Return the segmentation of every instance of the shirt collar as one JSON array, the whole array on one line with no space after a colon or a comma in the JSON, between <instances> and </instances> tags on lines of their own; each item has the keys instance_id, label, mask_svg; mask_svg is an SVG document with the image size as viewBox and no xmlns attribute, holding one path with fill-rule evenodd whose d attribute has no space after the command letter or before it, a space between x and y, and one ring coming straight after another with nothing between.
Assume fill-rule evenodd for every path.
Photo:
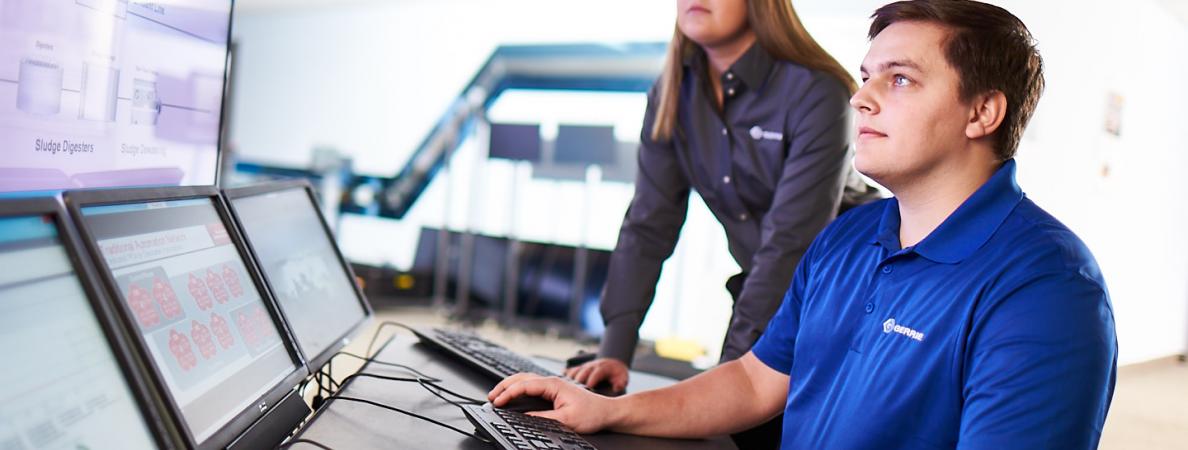
<instances>
[{"instance_id":1,"label":"shirt collar","mask_svg":"<svg viewBox=\"0 0 1188 450\"><path fill-rule=\"evenodd\" d=\"M922 241L914 247L914 251L924 257L940 263L956 264L967 258L988 241L1022 199L1024 195L1015 179L1016 162L1012 159L1005 162L988 181L984 184ZM897 199L893 198L886 203L874 242L892 251L900 250L899 232L900 219Z\"/></svg>"},{"instance_id":2,"label":"shirt collar","mask_svg":"<svg viewBox=\"0 0 1188 450\"><path fill-rule=\"evenodd\" d=\"M721 80L724 86L741 82L744 86L754 89L759 89L763 84L775 63L775 59L756 41L725 73L721 74ZM704 52L700 47L694 46L694 50L686 54L683 61L685 67L691 69L699 76L704 76L707 62Z\"/></svg>"}]
</instances>

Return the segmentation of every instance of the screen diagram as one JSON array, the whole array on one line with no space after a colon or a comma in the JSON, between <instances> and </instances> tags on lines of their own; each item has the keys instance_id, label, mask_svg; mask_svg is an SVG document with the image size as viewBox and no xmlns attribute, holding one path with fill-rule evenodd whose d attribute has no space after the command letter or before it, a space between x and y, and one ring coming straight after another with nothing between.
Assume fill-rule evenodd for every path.
<instances>
[{"instance_id":1,"label":"screen diagram","mask_svg":"<svg viewBox=\"0 0 1188 450\"><path fill-rule=\"evenodd\" d=\"M129 0L0 0L0 155L0 192L119 186L213 184L215 178L231 1L172 0L168 2Z\"/></svg>"}]
</instances>

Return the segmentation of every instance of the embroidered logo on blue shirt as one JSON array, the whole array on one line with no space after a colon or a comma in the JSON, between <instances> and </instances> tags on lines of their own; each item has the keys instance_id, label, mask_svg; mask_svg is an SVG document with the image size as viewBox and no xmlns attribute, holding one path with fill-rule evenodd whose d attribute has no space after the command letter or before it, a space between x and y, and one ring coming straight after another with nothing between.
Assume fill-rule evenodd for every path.
<instances>
[{"instance_id":1,"label":"embroidered logo on blue shirt","mask_svg":"<svg viewBox=\"0 0 1188 450\"><path fill-rule=\"evenodd\" d=\"M906 326L897 324L895 318L888 318L883 324L883 332L886 334L894 333L902 335L919 342L923 341L925 335L921 332Z\"/></svg>"}]
</instances>

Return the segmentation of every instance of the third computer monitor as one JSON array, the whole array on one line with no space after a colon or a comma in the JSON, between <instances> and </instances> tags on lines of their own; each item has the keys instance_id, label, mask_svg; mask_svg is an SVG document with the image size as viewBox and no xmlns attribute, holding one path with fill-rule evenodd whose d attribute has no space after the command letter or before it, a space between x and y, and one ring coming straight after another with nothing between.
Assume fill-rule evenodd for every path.
<instances>
[{"instance_id":1,"label":"third computer monitor","mask_svg":"<svg viewBox=\"0 0 1188 450\"><path fill-rule=\"evenodd\" d=\"M289 393L306 372L254 274L253 268L214 187L72 192L65 195L94 254L99 255L102 271L128 322L138 333L141 349L152 362L158 379L169 395L193 444L199 448L222 448Z\"/></svg>"},{"instance_id":2,"label":"third computer monitor","mask_svg":"<svg viewBox=\"0 0 1188 450\"><path fill-rule=\"evenodd\" d=\"M366 300L357 289L349 266L341 256L330 231L320 213L311 189L302 182L281 182L229 190L225 192L236 218L292 330L296 340L315 370L346 344L345 340L366 320L370 313Z\"/></svg>"}]
</instances>

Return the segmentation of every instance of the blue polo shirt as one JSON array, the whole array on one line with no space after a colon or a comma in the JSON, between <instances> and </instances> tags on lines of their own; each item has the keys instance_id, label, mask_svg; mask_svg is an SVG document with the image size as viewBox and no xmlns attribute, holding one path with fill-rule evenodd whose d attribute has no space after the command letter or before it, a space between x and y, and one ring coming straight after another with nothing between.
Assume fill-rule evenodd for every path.
<instances>
[{"instance_id":1,"label":"blue polo shirt","mask_svg":"<svg viewBox=\"0 0 1188 450\"><path fill-rule=\"evenodd\" d=\"M1087 247L1066 227L1025 197L1015 181L1015 162L1008 161L932 233L914 247L900 248L898 233L900 221L897 200L889 199L858 208L837 219L814 241L799 267L776 315L752 351L765 364L790 376L782 439L782 449L1096 449L1114 387L1117 348L1112 309L1102 274Z\"/></svg>"}]
</instances>

